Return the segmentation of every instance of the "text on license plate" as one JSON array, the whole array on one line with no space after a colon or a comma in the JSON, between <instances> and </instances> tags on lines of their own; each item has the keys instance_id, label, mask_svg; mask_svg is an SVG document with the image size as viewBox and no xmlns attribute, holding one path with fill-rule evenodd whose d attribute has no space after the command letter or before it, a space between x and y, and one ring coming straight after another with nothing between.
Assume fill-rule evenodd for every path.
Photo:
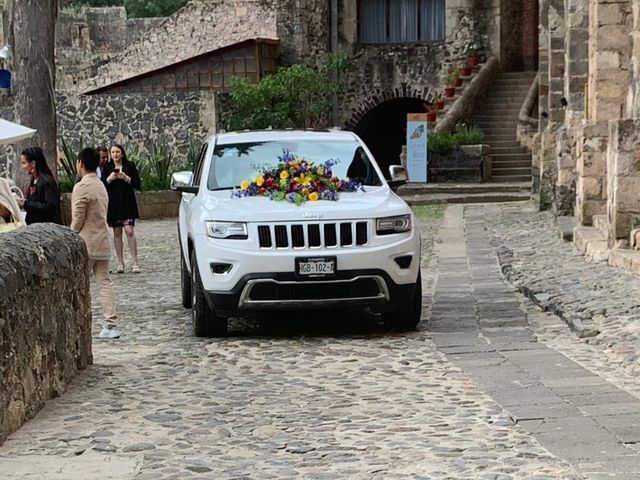
<instances>
[{"instance_id":1,"label":"text on license plate","mask_svg":"<svg viewBox=\"0 0 640 480\"><path fill-rule=\"evenodd\" d=\"M305 259L297 262L297 273L301 275L327 275L335 273L335 261L332 259Z\"/></svg>"}]
</instances>

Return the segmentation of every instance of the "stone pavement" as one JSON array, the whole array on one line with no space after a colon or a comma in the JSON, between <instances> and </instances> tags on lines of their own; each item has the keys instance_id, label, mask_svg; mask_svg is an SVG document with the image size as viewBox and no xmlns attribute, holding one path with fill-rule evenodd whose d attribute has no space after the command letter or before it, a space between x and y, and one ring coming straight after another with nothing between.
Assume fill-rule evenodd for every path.
<instances>
[{"instance_id":1,"label":"stone pavement","mask_svg":"<svg viewBox=\"0 0 640 480\"><path fill-rule=\"evenodd\" d=\"M565 345L563 351L559 351L538 340L545 337L544 328L529 321L526 310L521 309L513 289L503 282L494 248L490 244L486 226L492 220L497 230L511 224L505 219L498 224L495 215L500 216L505 207L493 206L479 207L450 207L445 217L438 253L439 263L430 327L435 344L443 352L486 392L508 411L511 418L531 434L553 454L568 461L587 478L636 479L640 477L640 454L636 445L640 440L640 399L573 360L582 357L580 349ZM557 325L559 321L547 317L544 321L566 335Z\"/></svg>"},{"instance_id":2,"label":"stone pavement","mask_svg":"<svg viewBox=\"0 0 640 480\"><path fill-rule=\"evenodd\" d=\"M468 211L483 218L492 243L498 250L501 267L512 285L524 293L543 309L553 312L564 320L578 336L585 338L585 343L598 347L607 354L607 363L624 372L637 383L640 373L640 276L603 264L586 261L573 245L560 239L552 214L548 212L537 212L531 203L508 206L488 205L473 207Z\"/></svg>"},{"instance_id":3,"label":"stone pavement","mask_svg":"<svg viewBox=\"0 0 640 480\"><path fill-rule=\"evenodd\" d=\"M533 382L530 377L539 374L523 368L544 346L531 343L532 334L512 318L519 304L489 268L483 281L460 255L465 246L454 242L437 269L438 256L431 254L438 221L424 220L424 248L425 318L418 331L403 335L385 331L376 318L351 312L285 315L232 322L230 338L205 340L191 336L188 313L179 305L179 262L175 221L143 222L138 227L143 274L115 275L124 335L119 341L95 341L95 365L80 375L63 396L48 403L44 410L0 447L0 476L7 480L197 479L290 478L545 480L581 478L570 464L552 454L528 432L532 424L518 425L489 395L505 400L493 386L504 380ZM482 373L498 356L510 359L493 377ZM490 252L485 247L471 261L490 264ZM477 294L499 294L499 303L477 301ZM471 377L484 378L481 388L447 358L459 363ZM507 343L532 344L533 350L508 349ZM458 340L473 337L486 343L463 345ZM476 323L470 308L475 304L483 316ZM434 314L432 334L426 317ZM613 452L611 434L604 444ZM561 362L561 355L548 361Z\"/></svg>"}]
</instances>

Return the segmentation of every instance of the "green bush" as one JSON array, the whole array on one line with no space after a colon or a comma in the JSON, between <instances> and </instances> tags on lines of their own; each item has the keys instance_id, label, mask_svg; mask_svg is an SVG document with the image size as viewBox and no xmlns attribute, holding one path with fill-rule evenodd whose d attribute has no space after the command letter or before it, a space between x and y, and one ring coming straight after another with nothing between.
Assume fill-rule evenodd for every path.
<instances>
[{"instance_id":1,"label":"green bush","mask_svg":"<svg viewBox=\"0 0 640 480\"><path fill-rule=\"evenodd\" d=\"M474 145L481 144L484 137L484 132L479 128L474 126L470 127L466 125L461 125L454 133L447 131L435 132L429 133L429 143L428 147L430 152L441 155L447 155L459 145Z\"/></svg>"},{"instance_id":2,"label":"green bush","mask_svg":"<svg viewBox=\"0 0 640 480\"><path fill-rule=\"evenodd\" d=\"M328 56L323 67L315 69L299 64L280 69L277 73L266 76L256 84L242 78L232 79L229 95L229 103L222 116L223 124L227 130L301 128L317 127L331 111L333 96L340 92L344 83L340 74L350 69L351 61L344 55Z\"/></svg>"},{"instance_id":3,"label":"green bush","mask_svg":"<svg viewBox=\"0 0 640 480\"><path fill-rule=\"evenodd\" d=\"M458 129L454 135L456 139L458 145L474 145L481 144L484 137L484 133L479 127L473 126L472 127L462 124Z\"/></svg>"},{"instance_id":4,"label":"green bush","mask_svg":"<svg viewBox=\"0 0 640 480\"><path fill-rule=\"evenodd\" d=\"M77 156L83 147L82 146L84 141L80 140L78 148L71 146L65 139L61 139L62 155L59 159L58 172L58 181L60 192L64 193L68 193L72 191L75 184L75 180L77 175L76 162L77 164Z\"/></svg>"},{"instance_id":5,"label":"green bush","mask_svg":"<svg viewBox=\"0 0 640 480\"><path fill-rule=\"evenodd\" d=\"M456 140L451 132L445 130L440 132L433 132L429 134L428 148L431 153L442 155L446 155L453 151L456 145L457 145Z\"/></svg>"}]
</instances>

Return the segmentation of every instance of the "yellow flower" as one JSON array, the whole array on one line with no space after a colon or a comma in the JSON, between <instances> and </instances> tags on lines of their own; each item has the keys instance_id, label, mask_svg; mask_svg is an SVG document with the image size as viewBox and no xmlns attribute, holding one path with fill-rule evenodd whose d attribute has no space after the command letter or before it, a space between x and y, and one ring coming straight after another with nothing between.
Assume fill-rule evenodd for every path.
<instances>
[{"instance_id":1,"label":"yellow flower","mask_svg":"<svg viewBox=\"0 0 640 480\"><path fill-rule=\"evenodd\" d=\"M255 182L258 187L262 187L262 186L264 183L264 177L262 176L258 176L255 181Z\"/></svg>"},{"instance_id":2,"label":"yellow flower","mask_svg":"<svg viewBox=\"0 0 640 480\"><path fill-rule=\"evenodd\" d=\"M309 201L317 201L319 198L319 196L317 192L313 192L308 196Z\"/></svg>"},{"instance_id":3,"label":"yellow flower","mask_svg":"<svg viewBox=\"0 0 640 480\"><path fill-rule=\"evenodd\" d=\"M280 173L280 178L284 180L288 179L289 177L289 175L288 171L284 170Z\"/></svg>"},{"instance_id":4,"label":"yellow flower","mask_svg":"<svg viewBox=\"0 0 640 480\"><path fill-rule=\"evenodd\" d=\"M304 196L308 196L309 194L309 193L308 189L304 188L302 191L302 193Z\"/></svg>"},{"instance_id":5,"label":"yellow flower","mask_svg":"<svg viewBox=\"0 0 640 480\"><path fill-rule=\"evenodd\" d=\"M323 167L319 167L317 170L317 175L322 176L324 175L324 171Z\"/></svg>"},{"instance_id":6,"label":"yellow flower","mask_svg":"<svg viewBox=\"0 0 640 480\"><path fill-rule=\"evenodd\" d=\"M304 186L307 186L311 184L311 180L310 176L303 174L301 174L299 178L298 176L295 180L300 184Z\"/></svg>"},{"instance_id":7,"label":"yellow flower","mask_svg":"<svg viewBox=\"0 0 640 480\"><path fill-rule=\"evenodd\" d=\"M241 188L242 190L246 190L248 189L250 184L249 181L245 180L241 182Z\"/></svg>"}]
</instances>

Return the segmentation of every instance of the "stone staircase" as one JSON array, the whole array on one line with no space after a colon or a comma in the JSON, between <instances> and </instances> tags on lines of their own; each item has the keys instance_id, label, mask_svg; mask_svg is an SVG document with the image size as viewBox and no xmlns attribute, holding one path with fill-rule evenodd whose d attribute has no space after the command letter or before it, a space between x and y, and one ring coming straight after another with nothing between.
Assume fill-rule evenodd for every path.
<instances>
[{"instance_id":1,"label":"stone staircase","mask_svg":"<svg viewBox=\"0 0 640 480\"><path fill-rule=\"evenodd\" d=\"M409 205L416 205L447 204L490 203L522 201L529 201L531 194L531 183L508 183L497 183L469 184L438 183L430 184L406 184L400 187L397 192Z\"/></svg>"},{"instance_id":2,"label":"stone staircase","mask_svg":"<svg viewBox=\"0 0 640 480\"><path fill-rule=\"evenodd\" d=\"M636 274L640 274L640 245L638 245L638 231L634 230L628 242L623 242L616 248L609 248L607 238L608 223L606 215L593 215L593 226L576 226L573 230L573 242L577 249L584 255L587 260L608 263L610 266L622 269Z\"/></svg>"},{"instance_id":3,"label":"stone staircase","mask_svg":"<svg viewBox=\"0 0 640 480\"><path fill-rule=\"evenodd\" d=\"M492 83L486 95L486 99L476 114L473 123L482 129L485 133L484 143L491 145L492 171L492 182L531 182L532 174L531 168L532 162L531 155L525 147L521 147L516 137L519 113L536 74L535 72L502 72Z\"/></svg>"}]
</instances>

